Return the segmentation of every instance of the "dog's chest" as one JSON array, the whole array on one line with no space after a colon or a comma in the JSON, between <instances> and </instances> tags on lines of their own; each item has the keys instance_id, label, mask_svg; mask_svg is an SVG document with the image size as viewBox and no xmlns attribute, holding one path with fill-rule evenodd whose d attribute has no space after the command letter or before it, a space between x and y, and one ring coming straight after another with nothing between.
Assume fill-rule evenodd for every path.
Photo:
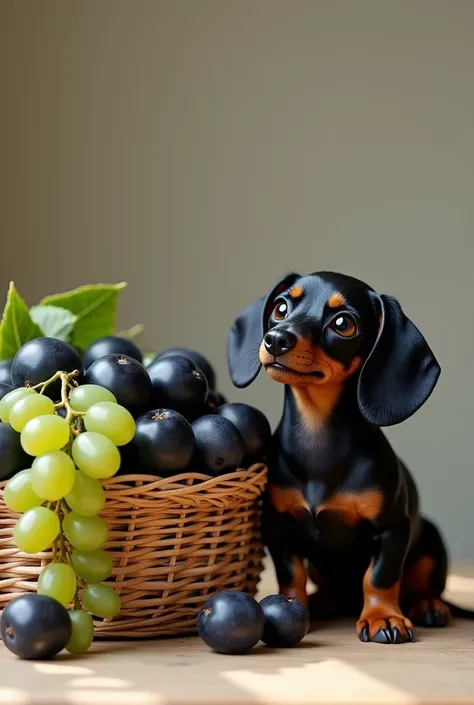
<instances>
[{"instance_id":1,"label":"dog's chest","mask_svg":"<svg viewBox=\"0 0 474 705\"><path fill-rule=\"evenodd\" d=\"M318 539L317 544L320 549L335 551L344 554L360 541L360 524L354 525L348 522L346 517L343 514L325 511L318 514Z\"/></svg>"},{"instance_id":2,"label":"dog's chest","mask_svg":"<svg viewBox=\"0 0 474 705\"><path fill-rule=\"evenodd\" d=\"M373 521L380 512L382 504L382 496L380 490L375 488L371 488L363 491L343 490L339 490L315 503L313 507L316 517L320 523L329 517L335 516L349 526L355 526L363 520Z\"/></svg>"},{"instance_id":3,"label":"dog's chest","mask_svg":"<svg viewBox=\"0 0 474 705\"><path fill-rule=\"evenodd\" d=\"M343 487L330 491L324 483L313 481L307 484L305 495L307 503L314 514L317 522L321 541L326 544L353 543L362 522L373 521L381 511L382 503L382 494L376 487L361 491Z\"/></svg>"}]
</instances>

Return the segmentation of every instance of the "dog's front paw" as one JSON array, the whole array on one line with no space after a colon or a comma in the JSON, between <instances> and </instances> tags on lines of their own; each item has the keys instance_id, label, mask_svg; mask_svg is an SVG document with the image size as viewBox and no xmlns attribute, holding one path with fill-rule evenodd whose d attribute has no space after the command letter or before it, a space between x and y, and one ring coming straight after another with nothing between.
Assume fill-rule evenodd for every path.
<instances>
[{"instance_id":1,"label":"dog's front paw","mask_svg":"<svg viewBox=\"0 0 474 705\"><path fill-rule=\"evenodd\" d=\"M411 619L416 625L427 627L443 627L447 625L450 620L451 616L449 608L441 599L420 599L412 604L408 610Z\"/></svg>"},{"instance_id":2,"label":"dog's front paw","mask_svg":"<svg viewBox=\"0 0 474 705\"><path fill-rule=\"evenodd\" d=\"M360 640L364 642L372 642L384 644L398 644L414 641L413 627L411 621L400 614L396 615L385 615L371 616L365 619L363 614L357 624L357 632Z\"/></svg>"}]
</instances>

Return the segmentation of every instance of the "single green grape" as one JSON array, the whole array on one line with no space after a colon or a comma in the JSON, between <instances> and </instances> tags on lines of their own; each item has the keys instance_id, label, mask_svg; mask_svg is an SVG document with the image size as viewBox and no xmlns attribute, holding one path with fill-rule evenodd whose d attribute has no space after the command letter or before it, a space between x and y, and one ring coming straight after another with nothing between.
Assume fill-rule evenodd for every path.
<instances>
[{"instance_id":1,"label":"single green grape","mask_svg":"<svg viewBox=\"0 0 474 705\"><path fill-rule=\"evenodd\" d=\"M36 391L30 388L26 387L22 387L13 390L4 396L0 401L0 419L5 422L9 422L9 418L10 412L13 406L17 401L26 396L31 395L35 395L38 393Z\"/></svg>"},{"instance_id":2,"label":"single green grape","mask_svg":"<svg viewBox=\"0 0 474 705\"><path fill-rule=\"evenodd\" d=\"M106 619L110 619L116 615L120 610L121 606L121 601L119 597L112 588L102 584L91 584L84 589L81 595L81 600L82 604L88 611L97 616Z\"/></svg>"},{"instance_id":3,"label":"single green grape","mask_svg":"<svg viewBox=\"0 0 474 705\"><path fill-rule=\"evenodd\" d=\"M76 437L72 445L72 456L78 468L88 475L97 479L106 479L112 477L119 470L121 459L120 453L111 440L103 435L98 433L87 431Z\"/></svg>"},{"instance_id":4,"label":"single green grape","mask_svg":"<svg viewBox=\"0 0 474 705\"><path fill-rule=\"evenodd\" d=\"M95 432L105 436L117 446L121 446L127 444L133 439L135 432L135 421L129 411L122 406L116 403L106 402L100 402L90 407L86 413L84 419L84 424L87 431Z\"/></svg>"},{"instance_id":5,"label":"single green grape","mask_svg":"<svg viewBox=\"0 0 474 705\"><path fill-rule=\"evenodd\" d=\"M90 614L83 610L71 610L69 614L72 624L72 634L70 639L65 648L69 652L73 654L78 654L86 652L92 643L94 635L94 627L93 620Z\"/></svg>"},{"instance_id":6,"label":"single green grape","mask_svg":"<svg viewBox=\"0 0 474 705\"><path fill-rule=\"evenodd\" d=\"M34 554L39 553L47 549L59 535L60 527L60 523L57 514L45 507L38 506L27 510L18 520L13 530L13 536L16 544L21 551L30 554Z\"/></svg>"},{"instance_id":7,"label":"single green grape","mask_svg":"<svg viewBox=\"0 0 474 705\"><path fill-rule=\"evenodd\" d=\"M76 470L73 462L69 455L62 451L58 450L39 456L33 461L31 471L31 481L34 492L45 500L51 501L55 501L62 498L73 489L76 478Z\"/></svg>"},{"instance_id":8,"label":"single green grape","mask_svg":"<svg viewBox=\"0 0 474 705\"><path fill-rule=\"evenodd\" d=\"M74 486L70 492L66 494L65 498L67 503L72 510L83 516L93 516L99 513L103 508L105 504L105 493L99 481L85 474L81 470L76 470Z\"/></svg>"},{"instance_id":9,"label":"single green grape","mask_svg":"<svg viewBox=\"0 0 474 705\"><path fill-rule=\"evenodd\" d=\"M74 569L77 575L88 583L98 583L107 579L112 574L112 561L109 555L102 549L98 549L91 551L80 551L75 549L72 554L71 558Z\"/></svg>"},{"instance_id":10,"label":"single green grape","mask_svg":"<svg viewBox=\"0 0 474 705\"><path fill-rule=\"evenodd\" d=\"M69 440L70 434L70 429L69 425L65 419L57 415L42 415L27 422L21 433L21 444L26 453L33 456L39 456L54 451L59 450L65 446Z\"/></svg>"},{"instance_id":11,"label":"single green grape","mask_svg":"<svg viewBox=\"0 0 474 705\"><path fill-rule=\"evenodd\" d=\"M77 583L76 576L73 569L70 565L63 563L52 563L45 566L39 575L37 589L38 594L46 595L57 600L66 607L73 600L76 590Z\"/></svg>"},{"instance_id":12,"label":"single green grape","mask_svg":"<svg viewBox=\"0 0 474 705\"><path fill-rule=\"evenodd\" d=\"M100 517L96 516L84 517L73 511L67 514L64 518L62 524L63 531L66 537L73 547L83 551L92 551L100 547L107 540L108 530L106 522Z\"/></svg>"},{"instance_id":13,"label":"single green grape","mask_svg":"<svg viewBox=\"0 0 474 705\"><path fill-rule=\"evenodd\" d=\"M25 512L33 507L41 505L45 501L35 493L32 487L31 471L28 469L19 472L10 479L5 487L3 497L5 505L11 510L15 512Z\"/></svg>"},{"instance_id":14,"label":"single green grape","mask_svg":"<svg viewBox=\"0 0 474 705\"><path fill-rule=\"evenodd\" d=\"M11 408L9 416L9 422L14 429L18 432L22 431L27 422L39 416L53 414L55 410L54 403L49 397L36 393L33 395L23 395L20 399L15 402Z\"/></svg>"},{"instance_id":15,"label":"single green grape","mask_svg":"<svg viewBox=\"0 0 474 705\"><path fill-rule=\"evenodd\" d=\"M98 385L90 384L86 384L77 387L72 390L69 397L69 402L74 411L85 412L92 406L100 402L107 402L116 403L116 399L113 393L107 389Z\"/></svg>"}]
</instances>

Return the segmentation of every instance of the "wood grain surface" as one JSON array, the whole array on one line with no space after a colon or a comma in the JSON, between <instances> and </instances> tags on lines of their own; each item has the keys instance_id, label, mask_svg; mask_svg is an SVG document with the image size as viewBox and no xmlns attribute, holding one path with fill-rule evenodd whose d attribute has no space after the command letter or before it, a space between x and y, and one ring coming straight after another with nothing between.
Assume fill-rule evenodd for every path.
<instances>
[{"instance_id":1,"label":"wood grain surface","mask_svg":"<svg viewBox=\"0 0 474 705\"><path fill-rule=\"evenodd\" d=\"M318 624L297 649L277 651L258 646L251 655L231 657L213 654L197 638L95 643L87 655L79 657L60 656L53 662L21 662L0 645L0 705L243 705L256 704L295 705L314 703L321 705L441 705L474 704L474 622L457 621L444 630L417 630L417 643L391 646L359 643L356 637L353 623ZM474 567L458 567L450 579L448 597L465 606L474 606ZM275 592L276 586L272 570L267 568L261 586L261 595Z\"/></svg>"}]
</instances>

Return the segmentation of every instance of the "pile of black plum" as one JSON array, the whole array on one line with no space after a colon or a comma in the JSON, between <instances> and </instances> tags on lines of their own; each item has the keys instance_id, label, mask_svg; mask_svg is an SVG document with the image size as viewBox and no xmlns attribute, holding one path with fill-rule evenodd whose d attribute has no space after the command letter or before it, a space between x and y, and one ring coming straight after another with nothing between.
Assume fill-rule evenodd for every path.
<instances>
[{"instance_id":1,"label":"pile of black plum","mask_svg":"<svg viewBox=\"0 0 474 705\"><path fill-rule=\"evenodd\" d=\"M212 596L204 605L198 614L198 633L209 648L219 653L228 654L240 654L249 653L256 644L260 641L272 648L293 648L305 638L310 626L310 616L305 606L296 599L277 594L266 596L260 603L248 594L234 590L227 590Z\"/></svg>"},{"instance_id":2,"label":"pile of black plum","mask_svg":"<svg viewBox=\"0 0 474 705\"><path fill-rule=\"evenodd\" d=\"M0 399L14 387L22 386L26 383L36 384L44 380L51 366L51 376L59 369L69 372L76 368L81 372L78 381L81 385L97 385L107 388L115 397L118 403L130 411L136 420L136 435L130 443L120 448L122 459L120 474L150 474L163 477L191 470L214 476L233 471L263 460L271 434L270 425L262 411L241 403L228 403L216 388L216 375L210 363L198 351L182 348L170 348L156 355L146 366L141 351L132 340L109 335L96 341L81 356L67 343L51 338L36 339L24 345L13 361L0 361ZM0 426L0 480L6 479L22 468L24 461L18 444L18 459L10 455L2 459ZM31 372L36 362L41 370L39 379L31 379ZM29 380L24 379L22 368L28 369Z\"/></svg>"}]
</instances>

